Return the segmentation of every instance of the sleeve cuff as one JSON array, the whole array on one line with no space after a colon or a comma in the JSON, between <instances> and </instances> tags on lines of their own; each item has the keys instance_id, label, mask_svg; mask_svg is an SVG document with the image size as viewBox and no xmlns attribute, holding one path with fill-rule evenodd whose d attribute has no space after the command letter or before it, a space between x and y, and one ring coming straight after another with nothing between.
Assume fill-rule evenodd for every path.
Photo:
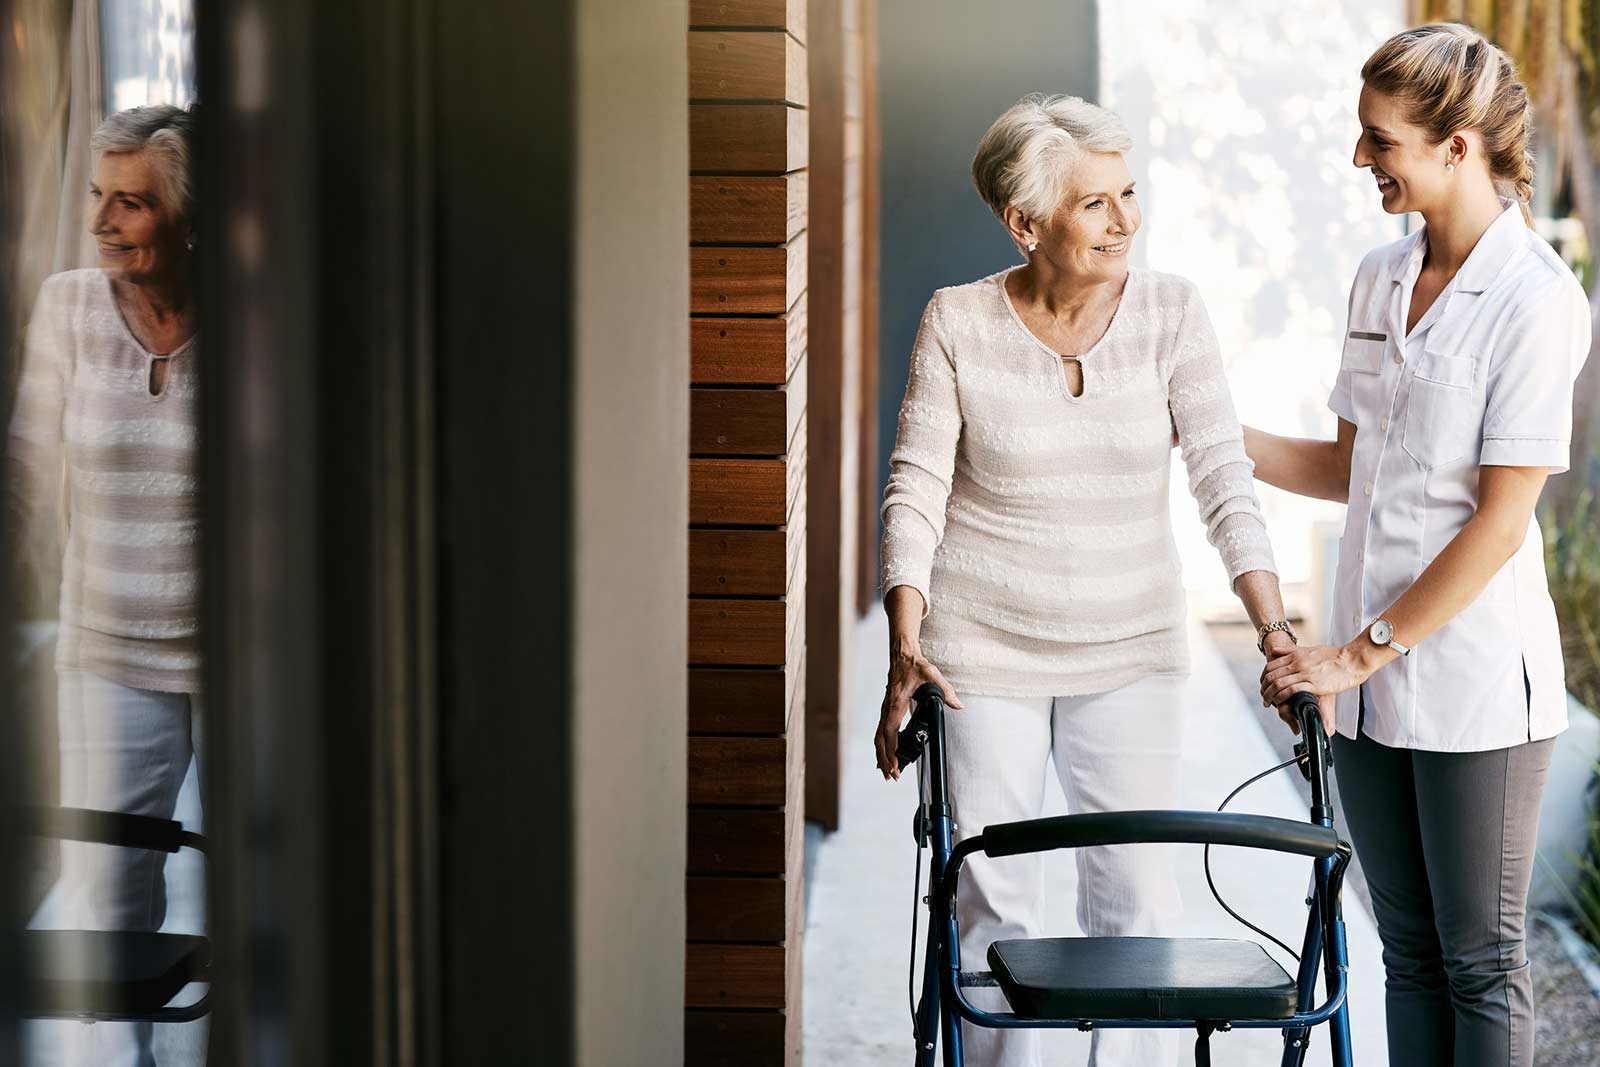
<instances>
[{"instance_id":1,"label":"sleeve cuff","mask_svg":"<svg viewBox=\"0 0 1600 1067\"><path fill-rule=\"evenodd\" d=\"M1356 421L1349 395L1342 387L1336 386L1330 395L1326 406L1340 418L1355 425Z\"/></svg>"},{"instance_id":2,"label":"sleeve cuff","mask_svg":"<svg viewBox=\"0 0 1600 1067\"><path fill-rule=\"evenodd\" d=\"M1562 438L1510 437L1484 437L1479 462L1484 465L1551 468L1557 473L1568 470L1570 457L1570 443Z\"/></svg>"},{"instance_id":3,"label":"sleeve cuff","mask_svg":"<svg viewBox=\"0 0 1600 1067\"><path fill-rule=\"evenodd\" d=\"M921 595L923 607L921 614L921 619L926 619L929 613L931 602L928 587L929 583L926 579L920 580L913 576L884 574L881 584L880 598L886 597L890 590L898 586L906 586L914 589Z\"/></svg>"}]
</instances>

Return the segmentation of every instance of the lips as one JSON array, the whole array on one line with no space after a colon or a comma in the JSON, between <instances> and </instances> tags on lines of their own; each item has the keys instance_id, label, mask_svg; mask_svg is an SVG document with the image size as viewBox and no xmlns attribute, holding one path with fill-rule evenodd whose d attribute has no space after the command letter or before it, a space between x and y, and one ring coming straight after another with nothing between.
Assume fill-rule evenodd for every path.
<instances>
[{"instance_id":1,"label":"lips","mask_svg":"<svg viewBox=\"0 0 1600 1067\"><path fill-rule=\"evenodd\" d=\"M1113 255L1120 255L1126 252L1128 245L1127 240L1114 245L1094 246L1094 251L1104 254Z\"/></svg>"},{"instance_id":2,"label":"lips","mask_svg":"<svg viewBox=\"0 0 1600 1067\"><path fill-rule=\"evenodd\" d=\"M1393 179L1387 176L1373 171L1378 188L1382 191L1387 191L1397 186L1397 182Z\"/></svg>"}]
</instances>

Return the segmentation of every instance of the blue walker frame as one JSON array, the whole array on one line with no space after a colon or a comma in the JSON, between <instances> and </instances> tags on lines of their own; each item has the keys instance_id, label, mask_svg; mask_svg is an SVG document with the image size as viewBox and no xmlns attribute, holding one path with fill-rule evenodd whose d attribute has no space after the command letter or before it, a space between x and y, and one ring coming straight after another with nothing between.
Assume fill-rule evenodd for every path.
<instances>
[{"instance_id":1,"label":"blue walker frame","mask_svg":"<svg viewBox=\"0 0 1600 1067\"><path fill-rule=\"evenodd\" d=\"M929 684L916 691L914 715L905 730L915 732L926 753L927 796L920 789L916 833L930 840L933 854L926 903L930 913L921 997L917 1009L917 1067L935 1067L935 1032L943 1048L944 1067L962 1067L961 1020L986 1028L1098 1029L1119 1028L1195 1029L1197 1065L1209 1065L1209 1036L1232 1029L1281 1029L1285 1037L1281 1067L1302 1067L1314 1027L1328 1023L1332 1067L1353 1067L1347 1005L1348 955L1339 893L1352 852L1349 843L1336 835L1327 790L1328 744L1314 697L1299 693L1291 705L1306 739L1311 798L1309 823L1270 817L1202 811L1150 811L1060 816L992 826L956 845L947 788L943 698L937 687ZM1307 918L1297 978L1297 1012L1288 1018L1158 1019L1034 1018L980 1009L967 1000L964 988L988 984L983 973L962 973L955 902L961 868L973 853L1000 856L1126 843L1185 843L1231 845L1308 855L1314 859ZM1326 997L1321 1006L1315 1003L1319 968L1325 981Z\"/></svg>"}]
</instances>

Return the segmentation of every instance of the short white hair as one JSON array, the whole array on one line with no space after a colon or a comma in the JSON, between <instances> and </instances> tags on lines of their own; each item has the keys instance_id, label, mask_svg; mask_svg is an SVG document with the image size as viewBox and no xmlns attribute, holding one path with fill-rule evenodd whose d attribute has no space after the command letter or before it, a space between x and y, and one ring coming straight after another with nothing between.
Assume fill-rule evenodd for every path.
<instances>
[{"instance_id":1,"label":"short white hair","mask_svg":"<svg viewBox=\"0 0 1600 1067\"><path fill-rule=\"evenodd\" d=\"M166 205L183 220L193 220L194 212L191 161L196 117L193 109L183 109L167 103L132 108L114 113L106 118L90 137L90 148L95 154L149 151L163 186L160 193Z\"/></svg>"},{"instance_id":2,"label":"short white hair","mask_svg":"<svg viewBox=\"0 0 1600 1067\"><path fill-rule=\"evenodd\" d=\"M996 120L981 140L972 164L973 181L979 193L997 217L1002 217L1006 207L1013 204L1030 219L1046 219L1054 213L1067 193L1067 181L1078 160L1087 153L1127 152L1133 142L1120 118L1112 112L1074 96L1034 93L1023 97Z\"/></svg>"}]
</instances>

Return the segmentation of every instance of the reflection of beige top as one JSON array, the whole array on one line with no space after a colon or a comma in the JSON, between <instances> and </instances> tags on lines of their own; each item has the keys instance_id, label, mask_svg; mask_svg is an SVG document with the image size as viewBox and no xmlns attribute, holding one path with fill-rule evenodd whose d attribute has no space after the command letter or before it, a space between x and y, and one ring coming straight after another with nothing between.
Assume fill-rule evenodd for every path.
<instances>
[{"instance_id":1,"label":"reflection of beige top","mask_svg":"<svg viewBox=\"0 0 1600 1067\"><path fill-rule=\"evenodd\" d=\"M149 395L152 356L132 337L115 304L107 277L97 268L55 274L43 283L29 327L8 446L8 489L20 511L24 541L56 535L55 520L65 518L57 664L64 668L83 668L122 685L170 692L199 690L198 605L198 517L196 489L197 342L192 339L172 354L162 395Z\"/></svg>"},{"instance_id":2,"label":"reflection of beige top","mask_svg":"<svg viewBox=\"0 0 1600 1067\"><path fill-rule=\"evenodd\" d=\"M961 694L1024 697L1085 694L1119 688L1147 674L1187 670L1184 593L1168 505L1171 434L1176 428L1191 491L1231 581L1246 571L1275 568L1212 327L1194 285L1176 276L1134 270L1107 333L1082 357L1083 395L1068 394L1059 359L1025 328L1004 292L1004 274L938 291L929 304L916 342L884 502L883 589L903 584L917 588L931 607L920 634L923 651Z\"/></svg>"}]
</instances>

